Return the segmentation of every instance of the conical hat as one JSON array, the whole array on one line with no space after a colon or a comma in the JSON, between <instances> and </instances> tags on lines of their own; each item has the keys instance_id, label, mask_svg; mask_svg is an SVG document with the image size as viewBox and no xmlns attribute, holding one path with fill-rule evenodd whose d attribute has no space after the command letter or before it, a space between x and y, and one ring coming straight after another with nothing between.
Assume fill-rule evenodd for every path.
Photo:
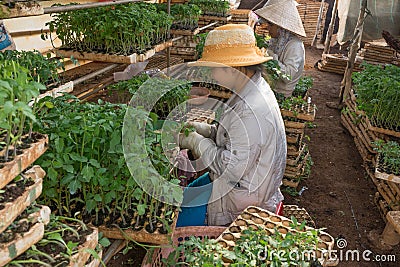
<instances>
[{"instance_id":1,"label":"conical hat","mask_svg":"<svg viewBox=\"0 0 400 267\"><path fill-rule=\"evenodd\" d=\"M306 35L300 16L296 7L297 3L293 0L269 0L267 4L262 8L254 11L256 14L264 19L269 21L291 32L301 36L306 37Z\"/></svg>"}]
</instances>

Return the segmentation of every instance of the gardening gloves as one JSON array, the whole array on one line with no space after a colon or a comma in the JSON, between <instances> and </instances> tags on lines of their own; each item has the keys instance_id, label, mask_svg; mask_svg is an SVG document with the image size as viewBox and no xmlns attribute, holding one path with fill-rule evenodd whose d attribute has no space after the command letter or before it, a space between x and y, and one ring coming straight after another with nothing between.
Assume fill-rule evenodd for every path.
<instances>
[{"instance_id":1,"label":"gardening gloves","mask_svg":"<svg viewBox=\"0 0 400 267\"><path fill-rule=\"evenodd\" d=\"M215 146L214 142L210 139L207 138L196 132L191 132L188 134L180 133L178 137L178 141L180 149L189 149L196 158L200 158L201 156L204 152L206 150L211 146Z\"/></svg>"},{"instance_id":2,"label":"gardening gloves","mask_svg":"<svg viewBox=\"0 0 400 267\"><path fill-rule=\"evenodd\" d=\"M212 131L212 126L210 124L197 122L189 122L188 124L189 126L193 126L196 130L196 132L203 136L203 137L210 138Z\"/></svg>"}]
</instances>

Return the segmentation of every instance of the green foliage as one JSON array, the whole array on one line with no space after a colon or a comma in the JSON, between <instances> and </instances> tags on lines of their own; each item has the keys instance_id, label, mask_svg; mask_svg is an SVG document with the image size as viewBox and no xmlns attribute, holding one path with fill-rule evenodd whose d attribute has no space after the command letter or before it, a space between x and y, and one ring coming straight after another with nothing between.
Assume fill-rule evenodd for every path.
<instances>
[{"instance_id":1,"label":"green foliage","mask_svg":"<svg viewBox=\"0 0 400 267\"><path fill-rule=\"evenodd\" d=\"M205 41L208 34L208 32L204 33L202 33L195 35L195 39L197 43L196 46L196 48L197 58L201 58L204 48Z\"/></svg>"},{"instance_id":2,"label":"green foliage","mask_svg":"<svg viewBox=\"0 0 400 267\"><path fill-rule=\"evenodd\" d=\"M400 68L393 65L380 66L363 63L364 71L353 73L352 78L353 79L355 92L357 96L357 105L359 109L364 111L373 125L393 130L399 130L400 124L400 110L397 105L400 101Z\"/></svg>"},{"instance_id":3,"label":"green foliage","mask_svg":"<svg viewBox=\"0 0 400 267\"><path fill-rule=\"evenodd\" d=\"M172 183L176 183L174 173L170 173L171 164L158 143L158 135L153 128L152 120L148 117L145 126L148 133L145 137L145 147L140 147L140 152L132 157L150 159L152 167L132 175L126 164L122 144L122 132L124 120L127 110L127 105L104 103L100 100L98 104L90 103L81 103L74 97L68 95L55 99L42 99L40 105L46 103L38 115L39 119L34 128L49 134L50 142L50 147L37 162L46 170L47 175L43 185L42 202L52 207L53 212L60 215L65 214L70 216L78 210L82 216L91 217L94 225L102 224L105 216L120 216L123 227L131 227L131 221L126 220L126 216L131 216L137 211L137 224L149 214L151 220L161 217L165 220L165 230L172 221L173 216L172 212L175 208L151 197L148 193L157 193L143 190L137 183L137 179L143 180L150 183L156 183L152 176L154 171ZM141 127L130 127L133 138L140 137L134 133ZM166 198L180 198L175 194L166 194ZM156 213L163 209L162 214Z\"/></svg>"},{"instance_id":4,"label":"green foliage","mask_svg":"<svg viewBox=\"0 0 400 267\"><path fill-rule=\"evenodd\" d=\"M229 266L239 266L243 267L252 266L308 266L316 259L316 253L310 253L316 250L318 242L318 238L319 230L305 230L305 223L299 224L293 216L291 228L299 230L281 234L276 228L273 233L268 230L248 228L241 231L240 238L235 241L235 246L228 249L215 240L211 240L207 238L201 239L197 237L190 237L190 239L185 241L163 261L166 266L175 266L179 264L191 266L225 266L224 264L229 263ZM311 258L301 256L308 253ZM294 253L300 257L294 257ZM184 256L184 258L179 257Z\"/></svg>"},{"instance_id":5,"label":"green foliage","mask_svg":"<svg viewBox=\"0 0 400 267\"><path fill-rule=\"evenodd\" d=\"M166 13L157 9L157 4L139 3L131 3L133 4L118 5L63 12L52 14L53 20L47 23L51 32L56 31L58 37L61 41L63 48L73 49L79 51L110 53L129 55L145 51L153 45L166 40L169 36L169 32L173 18ZM52 38L51 35L43 34L42 39Z\"/></svg>"},{"instance_id":6,"label":"green foliage","mask_svg":"<svg viewBox=\"0 0 400 267\"><path fill-rule=\"evenodd\" d=\"M173 17L173 23L171 29L193 30L198 27L198 21L200 16L202 12L198 6L194 4L175 4L171 6L170 13ZM158 9L167 12L167 4L160 4Z\"/></svg>"},{"instance_id":7,"label":"green foliage","mask_svg":"<svg viewBox=\"0 0 400 267\"><path fill-rule=\"evenodd\" d=\"M268 36L259 35L255 33L255 35L257 47L261 48L259 49L263 48L267 49L268 47L268 42L271 38L272 37Z\"/></svg>"},{"instance_id":8,"label":"green foliage","mask_svg":"<svg viewBox=\"0 0 400 267\"><path fill-rule=\"evenodd\" d=\"M389 173L396 174L394 175L399 175L400 173L400 144L394 141L390 141L384 142L383 140L379 140L372 143L377 147L373 148L379 153L379 167Z\"/></svg>"},{"instance_id":9,"label":"green foliage","mask_svg":"<svg viewBox=\"0 0 400 267\"><path fill-rule=\"evenodd\" d=\"M295 87L295 88L292 94L294 96L304 98L309 89L311 89L313 85L313 78L310 76L302 76L299 80Z\"/></svg>"},{"instance_id":10,"label":"green foliage","mask_svg":"<svg viewBox=\"0 0 400 267\"><path fill-rule=\"evenodd\" d=\"M41 266L67 266L70 262L72 258L79 250L79 245L85 241L85 235L90 233L85 224L77 219L59 216L55 216L51 214L49 223L45 227L44 236L38 243L30 247L28 250L5 266L30 266L35 263Z\"/></svg>"},{"instance_id":11,"label":"green foliage","mask_svg":"<svg viewBox=\"0 0 400 267\"><path fill-rule=\"evenodd\" d=\"M264 65L265 71L263 74L264 79L267 81L270 86L273 91L277 80L291 80L290 76L287 75L281 72L280 67L278 61L274 60L270 60L262 64Z\"/></svg>"},{"instance_id":12,"label":"green foliage","mask_svg":"<svg viewBox=\"0 0 400 267\"><path fill-rule=\"evenodd\" d=\"M149 77L147 74L141 74L141 75L133 77L131 79L123 81L119 81L119 82L108 86L107 88L108 94L110 94L117 95L119 99L118 103L128 103L132 96L139 88Z\"/></svg>"},{"instance_id":13,"label":"green foliage","mask_svg":"<svg viewBox=\"0 0 400 267\"><path fill-rule=\"evenodd\" d=\"M203 15L216 16L225 16L228 14L229 8L229 1L221 0L189 0L189 4L197 5L200 9Z\"/></svg>"},{"instance_id":14,"label":"green foliage","mask_svg":"<svg viewBox=\"0 0 400 267\"><path fill-rule=\"evenodd\" d=\"M55 58L51 58L50 52L45 57L38 51L24 51L12 50L8 50L0 53L0 61L7 60L13 60L21 66L29 70L30 70L29 75L34 81L39 82L46 84L56 83L60 82L58 71L60 69L64 69L64 65L60 60Z\"/></svg>"},{"instance_id":15,"label":"green foliage","mask_svg":"<svg viewBox=\"0 0 400 267\"><path fill-rule=\"evenodd\" d=\"M21 66L13 60L0 60L0 108L2 112L0 112L0 134L5 136L4 140L0 140L0 149L6 148L5 154L1 156L8 162L10 145L14 147L14 156L16 156L17 149L21 144L21 138L24 134L29 133L29 139L31 132L31 127L27 132L26 125L30 125L36 120L34 110L27 104L39 95L39 91L45 89L45 86L37 82L33 81L29 74L29 70Z\"/></svg>"}]
</instances>

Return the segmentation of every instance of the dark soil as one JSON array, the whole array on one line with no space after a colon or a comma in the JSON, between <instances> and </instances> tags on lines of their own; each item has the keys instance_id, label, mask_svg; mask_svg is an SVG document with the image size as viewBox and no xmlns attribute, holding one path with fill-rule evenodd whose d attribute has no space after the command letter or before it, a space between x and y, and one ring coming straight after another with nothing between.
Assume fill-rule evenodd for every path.
<instances>
[{"instance_id":1,"label":"dark soil","mask_svg":"<svg viewBox=\"0 0 400 267\"><path fill-rule=\"evenodd\" d=\"M313 65L321 58L322 50L306 47L306 58L305 75L312 76L315 84L308 94L317 106L316 118L314 122L317 128L306 128L306 134L310 137L309 146L310 154L314 163L312 167L310 177L306 180L302 181L297 189L306 188L301 195L294 197L285 192L285 205L293 204L306 209L316 224L317 228L325 228L335 239L344 238L348 245L337 253L343 253L342 261L337 266L351 267L368 266L399 266L399 263L387 262L378 262L372 259L368 262L362 259L362 253L370 250L376 255L395 255L396 259L400 262L400 250L399 245L388 251L383 251L368 241L367 235L373 230L382 233L385 223L374 201L374 195L377 189L365 172L362 159L357 150L352 137L340 123L340 110L328 108L326 102L339 102L339 92L342 75L318 71ZM112 267L119 266L140 266L146 251L138 246L133 246L126 256L119 252L107 265ZM117 102L118 95L109 95L103 91L97 97L113 102ZM359 250L360 261L351 259L351 254L346 261L346 254L347 250ZM91 101L96 101L94 97Z\"/></svg>"},{"instance_id":2,"label":"dark soil","mask_svg":"<svg viewBox=\"0 0 400 267\"><path fill-rule=\"evenodd\" d=\"M26 179L21 179L21 180L14 183L11 183L7 185L4 189L5 189L3 193L1 193L0 202L0 210L4 209L6 204L10 202L12 202L22 195L28 187L34 184L34 181L30 178Z\"/></svg>"}]
</instances>

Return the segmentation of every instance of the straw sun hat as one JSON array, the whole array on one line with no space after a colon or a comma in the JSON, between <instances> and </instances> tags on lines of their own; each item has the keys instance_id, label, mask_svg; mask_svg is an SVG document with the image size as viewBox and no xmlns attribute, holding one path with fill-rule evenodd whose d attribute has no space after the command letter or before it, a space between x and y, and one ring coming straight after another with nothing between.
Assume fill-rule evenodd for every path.
<instances>
[{"instance_id":1,"label":"straw sun hat","mask_svg":"<svg viewBox=\"0 0 400 267\"><path fill-rule=\"evenodd\" d=\"M262 8L255 11L256 14L264 19L269 21L291 32L301 36L306 37L306 35L300 16L296 7L297 3L293 0L269 0L266 5Z\"/></svg>"},{"instance_id":2,"label":"straw sun hat","mask_svg":"<svg viewBox=\"0 0 400 267\"><path fill-rule=\"evenodd\" d=\"M256 45L256 41L253 29L247 25L243 24L227 24L216 28L209 32L205 41L202 57L196 62L199 63L213 62L222 64L233 67L257 65L272 59L272 57L266 57Z\"/></svg>"}]
</instances>

